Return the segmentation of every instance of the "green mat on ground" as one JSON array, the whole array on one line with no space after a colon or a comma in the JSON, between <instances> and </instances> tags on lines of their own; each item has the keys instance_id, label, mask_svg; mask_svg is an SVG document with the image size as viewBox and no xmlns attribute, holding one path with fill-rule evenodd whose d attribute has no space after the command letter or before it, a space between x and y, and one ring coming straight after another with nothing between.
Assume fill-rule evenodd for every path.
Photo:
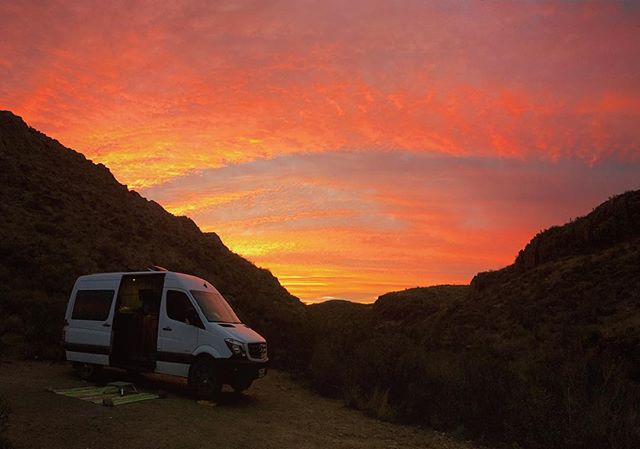
<instances>
[{"instance_id":1,"label":"green mat on ground","mask_svg":"<svg viewBox=\"0 0 640 449\"><path fill-rule=\"evenodd\" d=\"M48 389L57 394L58 394L91 402L96 404L100 404L114 406L160 398L158 395L150 393L138 393L128 394L124 396L120 396L118 389L110 386L88 386L65 389Z\"/></svg>"}]
</instances>

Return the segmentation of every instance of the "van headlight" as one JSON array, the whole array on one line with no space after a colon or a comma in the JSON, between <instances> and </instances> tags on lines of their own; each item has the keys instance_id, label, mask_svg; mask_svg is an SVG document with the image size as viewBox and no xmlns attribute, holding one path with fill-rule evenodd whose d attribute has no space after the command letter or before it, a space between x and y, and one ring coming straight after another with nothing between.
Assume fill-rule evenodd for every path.
<instances>
[{"instance_id":1,"label":"van headlight","mask_svg":"<svg viewBox=\"0 0 640 449\"><path fill-rule=\"evenodd\" d=\"M246 357L246 351L245 351L243 343L239 341L232 338L227 338L229 339L225 339L225 342L234 357Z\"/></svg>"}]
</instances>

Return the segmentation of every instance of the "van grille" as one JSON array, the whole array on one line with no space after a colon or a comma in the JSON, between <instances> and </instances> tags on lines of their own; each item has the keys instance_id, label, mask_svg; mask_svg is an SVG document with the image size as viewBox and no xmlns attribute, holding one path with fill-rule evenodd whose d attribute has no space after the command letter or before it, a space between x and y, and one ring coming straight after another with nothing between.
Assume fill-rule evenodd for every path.
<instances>
[{"instance_id":1,"label":"van grille","mask_svg":"<svg viewBox=\"0 0 640 449\"><path fill-rule=\"evenodd\" d=\"M267 358L267 343L248 343L249 356L254 359L263 359Z\"/></svg>"}]
</instances>

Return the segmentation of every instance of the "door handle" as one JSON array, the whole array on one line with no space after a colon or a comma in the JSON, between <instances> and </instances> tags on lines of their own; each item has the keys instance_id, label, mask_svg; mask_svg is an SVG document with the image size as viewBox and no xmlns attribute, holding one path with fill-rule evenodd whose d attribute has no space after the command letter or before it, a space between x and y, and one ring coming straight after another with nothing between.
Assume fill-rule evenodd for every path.
<instances>
[{"instance_id":1,"label":"door handle","mask_svg":"<svg viewBox=\"0 0 640 449\"><path fill-rule=\"evenodd\" d=\"M107 322L105 322L104 324L103 322L103 327L111 327L111 324Z\"/></svg>"},{"instance_id":2,"label":"door handle","mask_svg":"<svg viewBox=\"0 0 640 449\"><path fill-rule=\"evenodd\" d=\"M162 327L162 330L167 331L172 331L172 328L168 327L164 327L163 329Z\"/></svg>"}]
</instances>

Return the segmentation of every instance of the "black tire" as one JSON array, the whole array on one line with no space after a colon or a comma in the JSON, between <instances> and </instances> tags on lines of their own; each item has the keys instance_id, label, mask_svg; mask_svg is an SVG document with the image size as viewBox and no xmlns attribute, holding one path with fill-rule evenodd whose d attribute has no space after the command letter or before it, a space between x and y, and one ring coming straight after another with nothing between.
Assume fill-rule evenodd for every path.
<instances>
[{"instance_id":1,"label":"black tire","mask_svg":"<svg viewBox=\"0 0 640 449\"><path fill-rule=\"evenodd\" d=\"M202 357L197 359L191 366L189 373L188 382L195 395L198 399L209 400L216 400L219 396L222 386L221 381L216 369L213 359L206 357Z\"/></svg>"},{"instance_id":2,"label":"black tire","mask_svg":"<svg viewBox=\"0 0 640 449\"><path fill-rule=\"evenodd\" d=\"M76 372L80 379L89 381L90 380L94 380L98 378L102 370L102 366L98 365L91 364L85 363L75 363L74 368Z\"/></svg>"},{"instance_id":3,"label":"black tire","mask_svg":"<svg viewBox=\"0 0 640 449\"><path fill-rule=\"evenodd\" d=\"M253 380L251 379L236 379L230 383L230 385L236 394L240 394L249 388L252 384Z\"/></svg>"}]
</instances>

